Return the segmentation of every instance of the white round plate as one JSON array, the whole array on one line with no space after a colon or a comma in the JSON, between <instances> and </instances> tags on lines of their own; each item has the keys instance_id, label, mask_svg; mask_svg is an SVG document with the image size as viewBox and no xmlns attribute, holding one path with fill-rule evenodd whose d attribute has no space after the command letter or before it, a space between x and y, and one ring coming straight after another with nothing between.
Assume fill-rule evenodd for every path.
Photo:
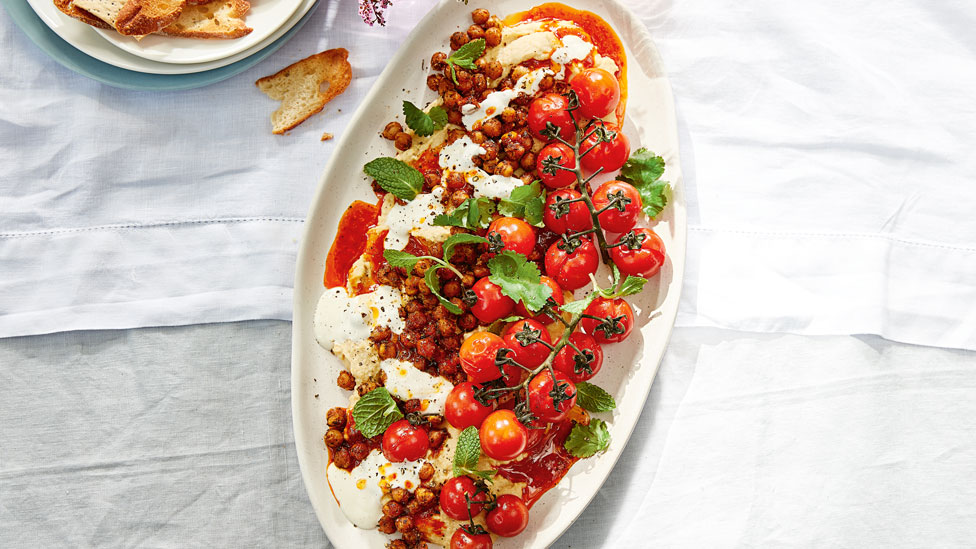
<instances>
[{"instance_id":1,"label":"white round plate","mask_svg":"<svg viewBox=\"0 0 976 549\"><path fill-rule=\"evenodd\" d=\"M302 5L302 0L250 0L251 6L244 22L254 31L238 39L198 39L156 35L148 35L140 40L105 29L95 29L97 33L117 47L133 55L161 63L190 64L219 60L246 50L262 42L288 21L291 16Z\"/></svg>"},{"instance_id":2,"label":"white round plate","mask_svg":"<svg viewBox=\"0 0 976 549\"><path fill-rule=\"evenodd\" d=\"M398 118L402 99L422 104L434 98L425 85L427 72L418 70L434 51L447 51L447 36L456 29L470 26L470 11L482 6L501 16L525 10L534 5L521 0L472 0L467 6L454 0L442 0L414 30L389 63L347 126L358 130L347 132L339 139L312 202L298 256L294 300L292 365L292 401L296 446L304 481L313 507L332 544L341 549L382 548L389 539L377 531L356 529L342 514L331 493L325 473L329 458L323 442L328 408L348 404L348 392L337 388L335 381L342 364L315 342L312 317L319 297L324 292L322 277L327 253L334 238L340 216L353 199L374 200L361 166L372 158L391 154L391 146L378 133L388 121ZM616 397L618 408L607 419L613 439L605 454L577 462L557 486L548 492L531 508L529 528L515 538L497 540L496 549L549 546L580 514L604 482L624 448L640 414L668 342L677 309L684 267L686 236L686 217L678 152L678 142L672 92L656 48L645 26L617 0L564 0L567 5L599 14L615 29L625 47L628 63L628 102L625 129L634 149L643 146L661 155L668 165L664 177L674 185L673 201L653 227L665 242L668 258L659 275L649 281L642 293L629 299L637 314L637 329L625 342L605 347L607 367L593 380Z\"/></svg>"},{"instance_id":3,"label":"white round plate","mask_svg":"<svg viewBox=\"0 0 976 549\"><path fill-rule=\"evenodd\" d=\"M206 71L225 66L245 58L259 51L282 36L304 16L318 0L300 0L298 7L284 23L258 43L242 51L213 61L189 64L166 63L151 60L128 53L107 41L92 27L66 15L56 8L51 0L27 0L31 7L42 21L61 38L82 52L98 60L123 69L152 74L188 74Z\"/></svg>"}]
</instances>

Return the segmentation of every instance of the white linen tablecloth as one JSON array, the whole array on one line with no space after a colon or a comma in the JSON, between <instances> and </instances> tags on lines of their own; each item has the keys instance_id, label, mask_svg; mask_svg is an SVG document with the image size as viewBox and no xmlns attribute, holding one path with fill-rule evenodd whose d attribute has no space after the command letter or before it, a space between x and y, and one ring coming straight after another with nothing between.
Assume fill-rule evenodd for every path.
<instances>
[{"instance_id":1,"label":"white linen tablecloth","mask_svg":"<svg viewBox=\"0 0 976 549\"><path fill-rule=\"evenodd\" d=\"M690 223L687 273L677 328L634 436L602 491L555 547L963 547L976 536L974 413L976 351L976 159L976 109L970 95L976 87L976 8L963 4L897 0L880 5L827 0L817 3L643 0L630 5L655 36L676 93ZM45 56L5 17L0 17L0 295L0 547L312 547L328 545L304 493L293 445L289 400L289 324L292 276L302 219L333 144L318 139L326 131L342 136L355 106L429 4L420 0L395 0L386 30L362 25L352 1L326 2L288 45L250 70L221 84L184 92L157 93L116 90L72 73ZM271 136L269 114L276 106L252 82L302 57L332 47L348 47L355 77L349 90L288 136Z\"/></svg>"}]
</instances>

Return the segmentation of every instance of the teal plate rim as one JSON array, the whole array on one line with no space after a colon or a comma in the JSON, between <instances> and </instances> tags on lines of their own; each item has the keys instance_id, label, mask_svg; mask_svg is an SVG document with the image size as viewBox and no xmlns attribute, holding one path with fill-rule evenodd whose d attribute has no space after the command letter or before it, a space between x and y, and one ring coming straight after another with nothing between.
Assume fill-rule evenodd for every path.
<instances>
[{"instance_id":1,"label":"teal plate rim","mask_svg":"<svg viewBox=\"0 0 976 549\"><path fill-rule=\"evenodd\" d=\"M264 59L284 45L307 21L315 11L320 2L315 2L304 16L288 31L272 43L255 53L237 62L221 67L196 73L180 74L154 74L138 72L120 68L93 58L77 49L53 32L37 15L26 0L11 0L1 2L16 24L34 44L61 65L79 74L114 87L136 90L167 91L186 90L205 86L216 83L241 73Z\"/></svg>"}]
</instances>

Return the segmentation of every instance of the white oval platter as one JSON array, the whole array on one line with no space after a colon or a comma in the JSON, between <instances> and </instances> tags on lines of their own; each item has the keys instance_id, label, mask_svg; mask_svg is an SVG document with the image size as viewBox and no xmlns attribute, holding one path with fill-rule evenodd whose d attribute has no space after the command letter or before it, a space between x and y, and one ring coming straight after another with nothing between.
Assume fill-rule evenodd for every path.
<instances>
[{"instance_id":1,"label":"white oval platter","mask_svg":"<svg viewBox=\"0 0 976 549\"><path fill-rule=\"evenodd\" d=\"M468 5L452 0L441 0L410 34L362 102L343 136L339 139L313 199L299 251L294 296L292 367L292 406L297 451L305 485L315 512L332 544L341 549L383 548L390 539L374 530L355 529L342 514L333 497L325 475L328 459L323 439L328 408L348 404L348 394L335 385L341 362L317 344L313 332L313 315L322 291L325 260L342 213L353 200L375 201L361 166L374 157L390 155L393 148L378 133L389 120L399 119L401 101L405 99L421 105L435 97L426 87L427 62L434 51L447 51L446 40L452 31L470 26L470 12L481 6L502 17L537 5L523 0L470 1ZM666 347L677 310L684 267L686 239L686 216L679 160L675 112L670 84L649 32L628 9L615 0L565 0L567 5L596 13L610 23L625 46L628 68L628 97L626 131L633 149L643 146L661 155L668 165L664 177L675 185L672 203L653 227L666 244L668 259L661 272L645 286L644 292L629 299L637 314L637 329L625 342L605 347L605 366L593 381L614 394L619 407L607 418L612 436L610 448L602 455L577 462L558 486L546 493L531 509L529 526L519 537L497 540L495 548L546 547L571 525L598 491L618 459L640 415Z\"/></svg>"}]
</instances>

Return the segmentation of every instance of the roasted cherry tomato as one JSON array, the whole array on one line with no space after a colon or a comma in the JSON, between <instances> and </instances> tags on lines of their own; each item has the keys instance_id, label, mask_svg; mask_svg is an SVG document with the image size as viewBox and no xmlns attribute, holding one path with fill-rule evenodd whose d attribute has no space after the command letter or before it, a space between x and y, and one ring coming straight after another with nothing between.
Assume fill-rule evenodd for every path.
<instances>
[{"instance_id":1,"label":"roasted cherry tomato","mask_svg":"<svg viewBox=\"0 0 976 549\"><path fill-rule=\"evenodd\" d=\"M464 340L459 351L459 357L462 369L468 376L470 381L474 383L484 383L498 378L502 375L495 363L497 353L505 344L501 337L490 332L475 332ZM516 375L518 370L516 366Z\"/></svg>"},{"instance_id":2,"label":"roasted cherry tomato","mask_svg":"<svg viewBox=\"0 0 976 549\"><path fill-rule=\"evenodd\" d=\"M471 307L471 311L482 324L488 324L510 315L514 309L516 303L511 298L502 294L500 287L490 281L488 277L480 278L473 286L472 290L477 298L475 304Z\"/></svg>"},{"instance_id":3,"label":"roasted cherry tomato","mask_svg":"<svg viewBox=\"0 0 976 549\"><path fill-rule=\"evenodd\" d=\"M429 440L427 432L423 428L412 426L408 420L404 419L395 422L387 428L383 436L382 447L384 456L391 462L415 461L425 456L429 448Z\"/></svg>"},{"instance_id":4,"label":"roasted cherry tomato","mask_svg":"<svg viewBox=\"0 0 976 549\"><path fill-rule=\"evenodd\" d=\"M502 337L506 347L512 350L512 358L521 365L530 368L534 368L542 364L550 354L551 338L547 329L542 323L531 319L517 321L511 324L504 330Z\"/></svg>"},{"instance_id":5,"label":"roasted cherry tomato","mask_svg":"<svg viewBox=\"0 0 976 549\"><path fill-rule=\"evenodd\" d=\"M575 190L562 189L549 193L543 212L543 221L546 227L555 233L564 234L571 232L578 232L592 228L593 222L589 211L583 201L559 205L564 201L581 199L581 193ZM557 209L561 215L556 216Z\"/></svg>"},{"instance_id":6,"label":"roasted cherry tomato","mask_svg":"<svg viewBox=\"0 0 976 549\"><path fill-rule=\"evenodd\" d=\"M594 207L598 210L605 209L612 201L614 206L607 209L598 215L602 228L608 232L615 233L624 233L634 227L641 212L642 202L639 192L633 185L622 181L607 181L599 186L593 194L592 199Z\"/></svg>"},{"instance_id":7,"label":"roasted cherry tomato","mask_svg":"<svg viewBox=\"0 0 976 549\"><path fill-rule=\"evenodd\" d=\"M480 534L470 534L462 528L458 528L452 536L450 543L450 549L492 549L493 543L490 535L486 533Z\"/></svg>"},{"instance_id":8,"label":"roasted cherry tomato","mask_svg":"<svg viewBox=\"0 0 976 549\"><path fill-rule=\"evenodd\" d=\"M444 484L440 493L439 500L441 508L445 515L456 520L469 520L465 496L470 496L473 501L488 501L487 493L483 491L475 495L478 490L472 479L466 476L453 477ZM484 505L480 504L472 504L471 509L472 516L476 515L481 512Z\"/></svg>"},{"instance_id":9,"label":"roasted cherry tomato","mask_svg":"<svg viewBox=\"0 0 976 549\"><path fill-rule=\"evenodd\" d=\"M523 452L527 445L528 439L528 430L517 418L515 413L511 410L503 409L491 413L484 421L479 430L479 435L482 451L490 458L498 460L511 460Z\"/></svg>"},{"instance_id":10,"label":"roasted cherry tomato","mask_svg":"<svg viewBox=\"0 0 976 549\"><path fill-rule=\"evenodd\" d=\"M581 245L570 253L562 249L563 241L557 241L550 245L545 257L545 266L547 275L551 277L563 288L569 290L576 290L590 282L589 275L596 272L600 262L599 252L590 239L583 237Z\"/></svg>"},{"instance_id":11,"label":"roasted cherry tomato","mask_svg":"<svg viewBox=\"0 0 976 549\"><path fill-rule=\"evenodd\" d=\"M589 380L602 368L603 354L602 348L593 337L585 333L577 331L570 335L569 340L580 352L568 345L561 348L554 358L553 365L554 369L563 374L570 380L576 383Z\"/></svg>"},{"instance_id":12,"label":"roasted cherry tomato","mask_svg":"<svg viewBox=\"0 0 976 549\"><path fill-rule=\"evenodd\" d=\"M446 398L445 407L445 417L450 424L460 431L470 426L479 427L485 418L493 411L492 407L483 405L475 398L474 394L476 387L472 382L464 382L455 386Z\"/></svg>"},{"instance_id":13,"label":"roasted cherry tomato","mask_svg":"<svg viewBox=\"0 0 976 549\"><path fill-rule=\"evenodd\" d=\"M614 75L605 70L597 68L590 68L582 71L574 76L570 82L571 88L576 92L580 106L577 112L584 118L602 118L614 111L620 99L620 85Z\"/></svg>"},{"instance_id":14,"label":"roasted cherry tomato","mask_svg":"<svg viewBox=\"0 0 976 549\"><path fill-rule=\"evenodd\" d=\"M529 318L546 325L550 324L556 320L545 313L540 313L534 316L527 308L521 300L516 306L515 311L518 315ZM565 298L562 289L555 280L544 275L540 277L540 282L549 287L552 291L552 299L558 306L565 303Z\"/></svg>"},{"instance_id":15,"label":"roasted cherry tomato","mask_svg":"<svg viewBox=\"0 0 976 549\"><path fill-rule=\"evenodd\" d=\"M525 255L531 254L536 242L535 228L520 219L512 217L501 217L491 222L488 229L487 237L490 241L489 246L495 246L500 243L503 247L495 252L499 253L504 250L510 250Z\"/></svg>"},{"instance_id":16,"label":"roasted cherry tomato","mask_svg":"<svg viewBox=\"0 0 976 549\"><path fill-rule=\"evenodd\" d=\"M542 131L546 129L547 122L553 124L558 130L560 137L570 142L575 141L575 128L572 117L567 109L568 105L568 99L560 94L550 93L536 99L530 104L527 121L529 128L535 136L545 141L551 140L549 136L543 135Z\"/></svg>"},{"instance_id":17,"label":"roasted cherry tomato","mask_svg":"<svg viewBox=\"0 0 976 549\"><path fill-rule=\"evenodd\" d=\"M576 388L574 383L569 380L560 372L556 372L555 383L563 387L562 392L566 397L556 405L552 395L554 384L552 375L547 368L539 373L528 384L528 402L530 410L541 422L558 422L564 419L576 401Z\"/></svg>"},{"instance_id":18,"label":"roasted cherry tomato","mask_svg":"<svg viewBox=\"0 0 976 549\"><path fill-rule=\"evenodd\" d=\"M610 320L599 321L591 318L583 318L580 324L584 332L592 336L598 343L610 343L622 341L631 334L634 324L634 314L630 305L623 298L607 299L602 297L597 299L586 308L583 313L603 318L609 318Z\"/></svg>"},{"instance_id":19,"label":"roasted cherry tomato","mask_svg":"<svg viewBox=\"0 0 976 549\"><path fill-rule=\"evenodd\" d=\"M630 156L630 147L629 140L615 124L606 123L603 128L598 129L586 139L580 147L581 154L585 153L581 160L582 167L589 172L593 172L602 167L604 173L612 172L621 168Z\"/></svg>"},{"instance_id":20,"label":"roasted cherry tomato","mask_svg":"<svg viewBox=\"0 0 976 549\"><path fill-rule=\"evenodd\" d=\"M572 149L564 144L556 142L546 145L538 154L536 163L537 175L547 187L555 189L569 186L576 182L576 175L572 170L576 168L576 159ZM557 164L565 169L555 168Z\"/></svg>"},{"instance_id":21,"label":"roasted cherry tomato","mask_svg":"<svg viewBox=\"0 0 976 549\"><path fill-rule=\"evenodd\" d=\"M528 524L529 516L528 508L521 498L512 494L504 494L497 497L495 508L487 513L486 522L488 530L502 537L513 537L522 532Z\"/></svg>"},{"instance_id":22,"label":"roasted cherry tomato","mask_svg":"<svg viewBox=\"0 0 976 549\"><path fill-rule=\"evenodd\" d=\"M637 228L622 235L617 239L617 243L624 242L624 244L610 248L610 256L622 273L630 275L648 278L658 273L665 260L664 242L654 232L646 228Z\"/></svg>"}]
</instances>

